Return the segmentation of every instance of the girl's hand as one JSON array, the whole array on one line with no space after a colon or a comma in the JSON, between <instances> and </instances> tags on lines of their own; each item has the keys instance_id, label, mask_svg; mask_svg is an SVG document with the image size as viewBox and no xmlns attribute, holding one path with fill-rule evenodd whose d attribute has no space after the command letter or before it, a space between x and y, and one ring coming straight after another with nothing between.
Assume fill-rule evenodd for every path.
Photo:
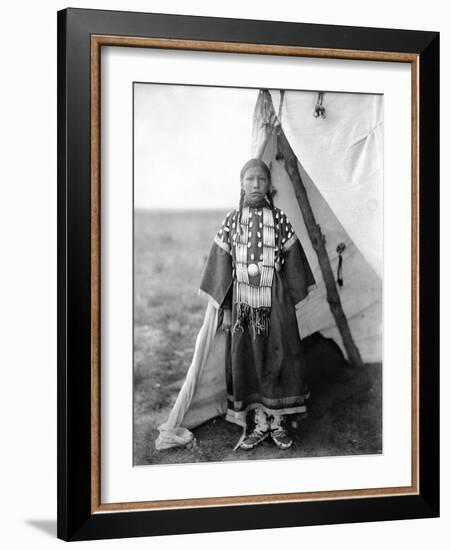
<instances>
[{"instance_id":1,"label":"girl's hand","mask_svg":"<svg viewBox=\"0 0 451 550\"><path fill-rule=\"evenodd\" d=\"M229 309L224 309L223 312L223 319L221 329L226 332L230 330L232 322L232 311Z\"/></svg>"}]
</instances>

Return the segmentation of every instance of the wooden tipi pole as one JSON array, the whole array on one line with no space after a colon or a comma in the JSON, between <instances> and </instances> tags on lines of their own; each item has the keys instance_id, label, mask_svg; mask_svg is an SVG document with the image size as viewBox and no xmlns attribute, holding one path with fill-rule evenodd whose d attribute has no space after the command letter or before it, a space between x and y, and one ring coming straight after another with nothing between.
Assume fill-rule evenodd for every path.
<instances>
[{"instance_id":1,"label":"wooden tipi pole","mask_svg":"<svg viewBox=\"0 0 451 550\"><path fill-rule=\"evenodd\" d=\"M328 304L342 338L343 344L347 353L349 362L354 366L359 367L364 365L358 349L353 339L348 322L343 310L340 297L337 289L334 276L325 245L326 239L316 221L298 166L298 160L286 137L279 120L271 128L276 131L278 137L279 153L282 154L286 170L292 183L310 240L316 253L326 289ZM275 116L274 108L269 91L265 90L264 93L268 95Z\"/></svg>"}]
</instances>

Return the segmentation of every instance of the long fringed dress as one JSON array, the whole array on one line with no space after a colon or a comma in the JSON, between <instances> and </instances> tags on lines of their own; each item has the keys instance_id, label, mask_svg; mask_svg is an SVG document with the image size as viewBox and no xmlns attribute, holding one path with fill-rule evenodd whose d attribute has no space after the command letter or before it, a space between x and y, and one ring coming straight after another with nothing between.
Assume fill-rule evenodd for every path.
<instances>
[{"instance_id":1,"label":"long fringed dress","mask_svg":"<svg viewBox=\"0 0 451 550\"><path fill-rule=\"evenodd\" d=\"M219 308L232 310L232 329L229 334L226 357L227 420L245 427L247 411L260 407L269 415L276 413L285 415L305 412L308 393L304 353L300 338L295 309L307 295L309 289L315 282L302 246L284 212L277 208L271 209L266 201L255 207L244 205L239 226L239 210L234 210L227 215L213 242L204 270L199 293L206 294Z\"/></svg>"}]
</instances>

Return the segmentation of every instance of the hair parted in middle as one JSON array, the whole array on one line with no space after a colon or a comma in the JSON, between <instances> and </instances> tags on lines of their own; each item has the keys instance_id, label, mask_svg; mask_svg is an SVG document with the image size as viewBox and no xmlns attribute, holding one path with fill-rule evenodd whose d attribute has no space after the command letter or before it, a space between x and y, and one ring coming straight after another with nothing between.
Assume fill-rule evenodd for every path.
<instances>
[{"instance_id":1,"label":"hair parted in middle","mask_svg":"<svg viewBox=\"0 0 451 550\"><path fill-rule=\"evenodd\" d=\"M246 162L243 166L240 172L240 178L241 182L243 181L246 171L250 168L257 166L263 169L270 182L271 180L271 173L269 168L265 162L258 158L252 158Z\"/></svg>"}]
</instances>

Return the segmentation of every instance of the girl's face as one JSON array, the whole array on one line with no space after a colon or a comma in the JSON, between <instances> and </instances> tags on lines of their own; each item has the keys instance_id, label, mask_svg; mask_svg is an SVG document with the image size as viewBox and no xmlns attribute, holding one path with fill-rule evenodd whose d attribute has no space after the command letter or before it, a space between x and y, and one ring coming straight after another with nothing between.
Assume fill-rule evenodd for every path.
<instances>
[{"instance_id":1,"label":"girl's face","mask_svg":"<svg viewBox=\"0 0 451 550\"><path fill-rule=\"evenodd\" d=\"M252 203L257 203L264 199L269 189L269 180L264 169L259 166L255 166L247 169L241 183L245 193L245 198Z\"/></svg>"}]
</instances>

